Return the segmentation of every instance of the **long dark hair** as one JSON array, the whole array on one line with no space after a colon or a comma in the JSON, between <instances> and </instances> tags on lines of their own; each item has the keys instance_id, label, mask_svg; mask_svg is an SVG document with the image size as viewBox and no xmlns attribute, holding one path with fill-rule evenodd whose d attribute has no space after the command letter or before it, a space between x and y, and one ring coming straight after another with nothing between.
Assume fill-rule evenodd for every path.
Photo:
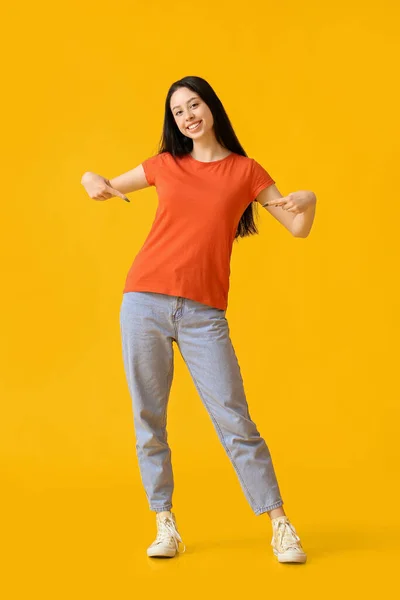
<instances>
[{"instance_id":1,"label":"long dark hair","mask_svg":"<svg viewBox=\"0 0 400 600\"><path fill-rule=\"evenodd\" d=\"M213 116L215 137L220 144L231 151L240 155L247 156L236 135L226 112L219 98L209 83L201 77L193 76L186 76L172 84L169 88L165 102L165 111L163 129L157 153L169 152L173 157L181 157L191 152L193 148L193 140L183 135L177 126L170 108L171 95L180 88L187 87L199 95L208 106ZM248 236L259 233L254 219L256 202L252 201L247 207L240 219L234 239L238 241L238 238Z\"/></svg>"}]
</instances>

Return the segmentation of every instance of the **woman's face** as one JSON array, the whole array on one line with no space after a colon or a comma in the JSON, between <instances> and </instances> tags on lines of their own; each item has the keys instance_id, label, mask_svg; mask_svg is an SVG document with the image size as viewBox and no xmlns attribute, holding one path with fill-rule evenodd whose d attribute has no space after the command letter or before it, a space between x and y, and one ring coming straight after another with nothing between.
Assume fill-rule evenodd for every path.
<instances>
[{"instance_id":1,"label":"woman's face","mask_svg":"<svg viewBox=\"0 0 400 600\"><path fill-rule=\"evenodd\" d=\"M194 139L204 136L204 134L212 130L214 122L212 114L209 108L196 92L188 88L180 88L174 92L171 98L170 106L176 123L180 131L187 137ZM191 130L189 126L200 122L198 126Z\"/></svg>"}]
</instances>

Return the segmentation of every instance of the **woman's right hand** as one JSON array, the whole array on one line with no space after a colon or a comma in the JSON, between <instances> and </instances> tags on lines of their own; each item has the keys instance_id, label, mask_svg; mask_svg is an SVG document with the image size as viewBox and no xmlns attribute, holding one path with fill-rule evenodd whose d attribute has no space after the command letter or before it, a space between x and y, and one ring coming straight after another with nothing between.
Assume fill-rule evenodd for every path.
<instances>
[{"instance_id":1,"label":"woman's right hand","mask_svg":"<svg viewBox=\"0 0 400 600\"><path fill-rule=\"evenodd\" d=\"M97 174L89 172L86 172L82 177L81 182L90 198L97 200L106 200L116 196L121 198L128 202L131 202L125 195L112 187L109 180Z\"/></svg>"}]
</instances>

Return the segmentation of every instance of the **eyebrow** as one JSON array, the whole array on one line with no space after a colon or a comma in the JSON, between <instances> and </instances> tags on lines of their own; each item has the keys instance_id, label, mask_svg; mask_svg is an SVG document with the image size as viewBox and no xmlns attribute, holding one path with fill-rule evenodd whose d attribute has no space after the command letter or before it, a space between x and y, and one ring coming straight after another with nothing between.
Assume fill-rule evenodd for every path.
<instances>
[{"instance_id":1,"label":"eyebrow","mask_svg":"<svg viewBox=\"0 0 400 600\"><path fill-rule=\"evenodd\" d=\"M186 102L188 103L192 100L198 98L196 97L192 97ZM181 105L179 105L174 107L173 106L172 111L176 109L174 108L177 108Z\"/></svg>"}]
</instances>

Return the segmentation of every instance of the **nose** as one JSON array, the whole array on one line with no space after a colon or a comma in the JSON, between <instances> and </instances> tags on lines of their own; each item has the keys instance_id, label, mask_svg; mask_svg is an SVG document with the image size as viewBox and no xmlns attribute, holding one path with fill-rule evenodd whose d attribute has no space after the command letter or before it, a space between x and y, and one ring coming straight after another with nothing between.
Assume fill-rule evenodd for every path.
<instances>
[{"instance_id":1,"label":"nose","mask_svg":"<svg viewBox=\"0 0 400 600\"><path fill-rule=\"evenodd\" d=\"M187 116L186 120L188 121L193 120L193 118L194 114L193 111L190 106L187 110Z\"/></svg>"}]
</instances>

